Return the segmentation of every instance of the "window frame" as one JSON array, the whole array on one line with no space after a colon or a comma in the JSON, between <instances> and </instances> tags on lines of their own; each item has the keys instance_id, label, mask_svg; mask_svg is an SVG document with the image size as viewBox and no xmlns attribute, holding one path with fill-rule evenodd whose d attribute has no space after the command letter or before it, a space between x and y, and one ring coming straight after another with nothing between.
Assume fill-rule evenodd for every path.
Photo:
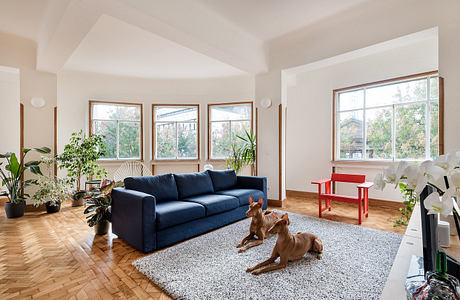
<instances>
[{"instance_id":1,"label":"window frame","mask_svg":"<svg viewBox=\"0 0 460 300\"><path fill-rule=\"evenodd\" d=\"M225 159L217 158L212 158L211 155L211 114L210 116L211 107L216 106L221 106L244 105L250 105L250 110L251 108L250 114L251 118L249 121L251 125L251 131L254 132L254 102L252 101L240 101L238 102L234 102L212 103L208 103L207 106L207 160L209 161L213 161L220 162L225 161ZM246 121L244 120L234 120L237 121ZM222 121L213 121L216 122L224 122Z\"/></svg>"},{"instance_id":2,"label":"window frame","mask_svg":"<svg viewBox=\"0 0 460 300\"><path fill-rule=\"evenodd\" d=\"M140 106L140 121L139 119L140 127L140 158L114 158L116 159L104 158L98 159L98 161L103 162L112 162L135 161L143 161L144 155L144 151L143 146L144 148L143 139L144 141L143 132L143 103L127 102L108 101L94 100L89 100L89 135L91 136L93 133L93 118L92 114L93 110L93 104L103 104L135 106ZM132 122L138 122L136 121L129 121ZM119 154L117 152L117 157Z\"/></svg>"},{"instance_id":3,"label":"window frame","mask_svg":"<svg viewBox=\"0 0 460 300\"><path fill-rule=\"evenodd\" d=\"M152 104L152 161L155 162L196 162L200 161L201 155L200 146L201 142L200 135L201 128L200 127L200 104ZM197 158L187 158L165 159L160 159L156 158L156 132L155 111L155 107L197 107ZM177 136L176 139L177 141Z\"/></svg>"},{"instance_id":4,"label":"window frame","mask_svg":"<svg viewBox=\"0 0 460 300\"><path fill-rule=\"evenodd\" d=\"M340 158L339 150L339 142L338 138L340 131L335 128L339 128L338 121L338 107L339 93L371 88L399 83L415 80L418 78L426 77L429 85L429 78L435 75L438 79L438 105L439 109L438 116L438 141L438 155L444 154L444 79L439 74L438 70L431 71L377 81L333 90L332 129L332 162L358 162L375 163L401 161L405 159L398 159L394 156L390 159L366 159L365 147L363 150L364 156L360 159L344 159ZM400 105L407 105L417 103L427 103L432 102L429 93L429 87L427 87L427 99L422 101L413 101L397 104ZM366 143L365 136L366 127L363 127L363 145ZM395 148L394 141L394 129L392 129L392 147ZM365 124L365 112L366 108L364 106L363 111L363 124ZM383 105L375 108L381 108L393 106L393 105ZM350 109L349 111L354 111L354 109Z\"/></svg>"}]
</instances>

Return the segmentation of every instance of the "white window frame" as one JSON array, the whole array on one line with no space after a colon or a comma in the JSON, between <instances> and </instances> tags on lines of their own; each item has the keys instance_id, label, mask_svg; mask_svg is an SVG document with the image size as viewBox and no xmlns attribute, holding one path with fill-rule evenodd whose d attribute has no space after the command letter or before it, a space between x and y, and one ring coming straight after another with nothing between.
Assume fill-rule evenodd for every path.
<instances>
[{"instance_id":1,"label":"white window frame","mask_svg":"<svg viewBox=\"0 0 460 300\"><path fill-rule=\"evenodd\" d=\"M200 113L199 104L173 104L175 105L167 104L152 104L152 142L153 156L153 160L158 161L195 161L200 159ZM156 131L156 125L163 123L168 124L174 122L176 130L176 152L174 158L157 158L157 147L158 147ZM192 158L184 158L178 157L178 128L177 124L179 123L195 124L197 132L197 139L196 143L197 153L196 157ZM197 111L197 117L196 121L157 121L155 112L156 108L165 108L163 107L180 108L195 108Z\"/></svg>"},{"instance_id":2,"label":"white window frame","mask_svg":"<svg viewBox=\"0 0 460 300\"><path fill-rule=\"evenodd\" d=\"M116 158L102 158L98 161L123 161L127 160L130 161L134 160L135 161L142 160L143 154L143 105L140 103L114 102L103 101L99 101L89 100L90 118L90 136L95 132L94 127L95 122L99 121L106 122L116 122ZM120 148L119 141L119 123L138 123L140 128L139 133L139 157L133 158L119 158L119 149ZM93 105L123 106L127 107L131 107L136 106L140 108L140 121L125 120L103 119L99 119L93 118Z\"/></svg>"},{"instance_id":3,"label":"white window frame","mask_svg":"<svg viewBox=\"0 0 460 300\"><path fill-rule=\"evenodd\" d=\"M232 123L233 122L249 122L251 127L251 131L253 131L253 102L237 102L233 103L226 103L208 104L208 160L223 160L226 158L218 157L212 157L212 136L211 132L212 128L212 123L228 123L230 130L230 139L233 144ZM244 105L250 105L250 113L251 119L237 119L233 120L213 121L211 119L211 108L218 107L240 106Z\"/></svg>"},{"instance_id":4,"label":"white window frame","mask_svg":"<svg viewBox=\"0 0 460 300\"><path fill-rule=\"evenodd\" d=\"M415 104L426 104L425 115L426 124L425 127L425 134L426 138L425 145L425 160L431 159L431 137L430 133L431 123L431 105L436 102L439 106L438 114L439 112L438 120L441 120L441 100L440 102L441 87L438 80L438 98L431 98L430 81L431 78L439 78L438 72L428 72L426 73L413 75L401 78L391 79L376 83L365 84L360 86L342 89L334 91L334 109L333 113L334 117L334 152L334 161L353 161L382 162L390 162L404 160L420 160L411 158L403 159L396 158L396 151L395 147L396 141L395 116L397 107ZM366 157L367 146L366 139L366 110L376 109L380 108L392 108L392 159L371 159ZM366 90L373 88L420 80L425 79L427 83L426 99L415 101L411 101L400 103L377 106L366 108ZM361 158L354 159L352 158L340 158L340 121L339 114L346 112L353 112L356 111L363 111L362 144ZM350 92L359 91L363 90L363 107L354 109L344 110L339 110L340 94ZM439 124L438 131L440 135L442 124ZM439 154L442 154L440 150L439 148ZM441 144L441 136L439 140Z\"/></svg>"}]
</instances>

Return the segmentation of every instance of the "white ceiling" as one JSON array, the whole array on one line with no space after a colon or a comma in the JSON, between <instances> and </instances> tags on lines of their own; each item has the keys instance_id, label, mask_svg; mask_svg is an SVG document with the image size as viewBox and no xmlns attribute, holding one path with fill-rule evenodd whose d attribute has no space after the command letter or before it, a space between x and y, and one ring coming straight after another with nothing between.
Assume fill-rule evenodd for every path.
<instances>
[{"instance_id":1,"label":"white ceiling","mask_svg":"<svg viewBox=\"0 0 460 300\"><path fill-rule=\"evenodd\" d=\"M238 69L161 37L107 15L102 15L73 53L64 66L64 70L73 70L125 76L156 78L201 78L235 76L248 74Z\"/></svg>"},{"instance_id":2,"label":"white ceiling","mask_svg":"<svg viewBox=\"0 0 460 300\"><path fill-rule=\"evenodd\" d=\"M35 41L37 41L43 21L48 1L49 0L0 0L0 31L26 38Z\"/></svg>"},{"instance_id":3,"label":"white ceiling","mask_svg":"<svg viewBox=\"0 0 460 300\"><path fill-rule=\"evenodd\" d=\"M307 26L321 19L325 18L368 0L197 0L233 23L251 34L260 40L267 41L293 31Z\"/></svg>"}]
</instances>

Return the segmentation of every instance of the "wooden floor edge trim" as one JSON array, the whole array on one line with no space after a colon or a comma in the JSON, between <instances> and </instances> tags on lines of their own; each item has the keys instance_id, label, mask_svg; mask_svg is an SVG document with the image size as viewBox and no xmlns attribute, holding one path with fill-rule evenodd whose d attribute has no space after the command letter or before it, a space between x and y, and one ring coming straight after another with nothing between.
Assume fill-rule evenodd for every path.
<instances>
[{"instance_id":1,"label":"wooden floor edge trim","mask_svg":"<svg viewBox=\"0 0 460 300\"><path fill-rule=\"evenodd\" d=\"M387 200L373 198L369 198L369 201L370 205L374 206L385 207L396 208L398 209L403 206L402 202L391 201ZM316 198L318 197L318 193L314 192L309 192L293 190L286 190L286 195L289 199L289 197L310 198ZM269 202L270 204L270 199Z\"/></svg>"},{"instance_id":2,"label":"wooden floor edge trim","mask_svg":"<svg viewBox=\"0 0 460 300\"><path fill-rule=\"evenodd\" d=\"M268 199L268 204L269 206L282 207L283 205L283 201L286 199L280 200Z\"/></svg>"}]
</instances>

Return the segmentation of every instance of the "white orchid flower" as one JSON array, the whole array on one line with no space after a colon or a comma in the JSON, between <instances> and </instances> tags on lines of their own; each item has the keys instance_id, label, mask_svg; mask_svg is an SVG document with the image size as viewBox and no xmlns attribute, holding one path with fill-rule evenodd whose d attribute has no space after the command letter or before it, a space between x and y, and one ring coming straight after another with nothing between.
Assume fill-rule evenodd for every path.
<instances>
[{"instance_id":1,"label":"white orchid flower","mask_svg":"<svg viewBox=\"0 0 460 300\"><path fill-rule=\"evenodd\" d=\"M446 216L452 213L453 204L453 200L452 197L448 197L448 194L445 198L444 196L441 198L438 192L433 192L425 199L423 203L424 207L428 210L428 214L435 214L439 213L444 216Z\"/></svg>"},{"instance_id":2,"label":"white orchid flower","mask_svg":"<svg viewBox=\"0 0 460 300\"><path fill-rule=\"evenodd\" d=\"M379 173L375 176L374 181L374 188L382 191L385 187L386 184L384 179L384 175L381 173Z\"/></svg>"},{"instance_id":3,"label":"white orchid flower","mask_svg":"<svg viewBox=\"0 0 460 300\"><path fill-rule=\"evenodd\" d=\"M403 176L405 171L408 166L408 162L406 161L400 161L396 170L395 177L395 186L398 186L399 182L400 181L402 176Z\"/></svg>"},{"instance_id":4,"label":"white orchid flower","mask_svg":"<svg viewBox=\"0 0 460 300\"><path fill-rule=\"evenodd\" d=\"M450 174L450 176L448 178L450 185L456 188L457 191L460 190L460 171L458 170L455 172Z\"/></svg>"},{"instance_id":5,"label":"white orchid flower","mask_svg":"<svg viewBox=\"0 0 460 300\"><path fill-rule=\"evenodd\" d=\"M392 165L391 164L384 172L384 177L387 181L389 183L394 183L396 179L396 166Z\"/></svg>"},{"instance_id":6,"label":"white orchid flower","mask_svg":"<svg viewBox=\"0 0 460 300\"><path fill-rule=\"evenodd\" d=\"M437 181L441 178L443 178L446 174L446 170L441 167L435 164L433 164L428 166L427 167L425 171L425 172L429 180L436 181Z\"/></svg>"}]
</instances>

